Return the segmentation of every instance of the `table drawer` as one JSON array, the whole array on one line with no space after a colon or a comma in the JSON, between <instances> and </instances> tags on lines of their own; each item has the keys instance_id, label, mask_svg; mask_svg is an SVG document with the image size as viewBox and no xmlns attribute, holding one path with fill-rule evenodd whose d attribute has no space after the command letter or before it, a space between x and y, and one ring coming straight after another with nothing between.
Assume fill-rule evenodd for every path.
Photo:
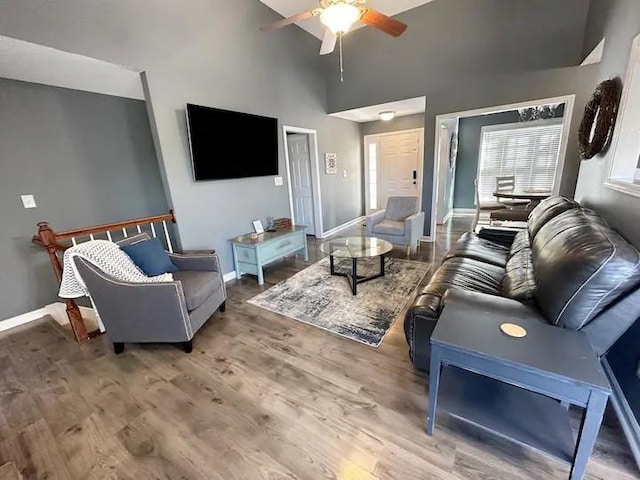
<instances>
[{"instance_id":1,"label":"table drawer","mask_svg":"<svg viewBox=\"0 0 640 480\"><path fill-rule=\"evenodd\" d=\"M265 262L273 258L277 258L283 255L297 251L304 248L305 240L303 234L296 234L279 239L262 246L261 249L261 257Z\"/></svg>"},{"instance_id":2,"label":"table drawer","mask_svg":"<svg viewBox=\"0 0 640 480\"><path fill-rule=\"evenodd\" d=\"M252 264L256 264L257 262L256 252L254 248L240 246L236 246L236 250L239 263L240 262Z\"/></svg>"}]
</instances>

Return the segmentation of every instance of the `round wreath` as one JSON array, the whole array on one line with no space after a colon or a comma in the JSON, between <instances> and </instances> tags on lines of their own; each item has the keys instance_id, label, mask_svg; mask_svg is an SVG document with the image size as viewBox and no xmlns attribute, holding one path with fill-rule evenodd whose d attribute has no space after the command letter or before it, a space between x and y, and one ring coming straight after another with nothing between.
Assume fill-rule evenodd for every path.
<instances>
[{"instance_id":1,"label":"round wreath","mask_svg":"<svg viewBox=\"0 0 640 480\"><path fill-rule=\"evenodd\" d=\"M618 85L615 80L607 80L598 85L591 99L586 106L584 116L579 131L579 151L580 157L584 160L592 158L606 147L611 137L616 118L619 102Z\"/></svg>"}]
</instances>

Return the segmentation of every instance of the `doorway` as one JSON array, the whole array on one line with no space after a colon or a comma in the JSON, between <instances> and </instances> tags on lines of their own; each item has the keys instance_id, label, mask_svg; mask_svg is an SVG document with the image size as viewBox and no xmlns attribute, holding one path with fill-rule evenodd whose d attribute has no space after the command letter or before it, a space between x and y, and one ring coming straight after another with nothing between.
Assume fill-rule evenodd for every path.
<instances>
[{"instance_id":1,"label":"doorway","mask_svg":"<svg viewBox=\"0 0 640 480\"><path fill-rule=\"evenodd\" d=\"M575 100L575 94L561 97L549 98L442 115L436 116L435 129L433 190L429 241L434 241L437 223L444 222L453 215L475 215L478 209L475 193L474 180L483 180L479 170L483 149L481 130L478 130L477 141L478 152L470 152L476 163L474 168L468 172L461 165L460 155L456 157L455 152L444 148L451 133L452 122L458 123L457 132L462 131L462 123L481 117L491 117L506 116L516 113L519 117L517 121L527 122L531 126L535 126L535 119L525 116L530 112L543 112L545 107L553 105L563 105L563 113L560 121L562 126L557 153L553 163L553 173L547 176L553 179L548 189L555 194L559 192ZM513 144L514 148L499 150L509 154L507 160L522 157L519 140L509 139L509 145ZM449 169L452 160L456 166L453 182L447 184L444 172ZM463 178L468 186L463 189L456 188L455 182ZM508 130L509 122L503 119L499 121L504 131ZM459 209L457 203L461 199L465 200L463 207ZM494 192L493 182L489 194ZM517 155L508 152L518 150ZM451 198L455 198L453 202L447 202Z\"/></svg>"},{"instance_id":2,"label":"doorway","mask_svg":"<svg viewBox=\"0 0 640 480\"><path fill-rule=\"evenodd\" d=\"M297 127L283 126L285 159L289 200L290 214L293 224L307 226L306 234L310 235L321 236L323 232L320 193L317 136L317 131Z\"/></svg>"},{"instance_id":3,"label":"doorway","mask_svg":"<svg viewBox=\"0 0 640 480\"><path fill-rule=\"evenodd\" d=\"M368 214L386 207L387 199L392 196L418 196L420 205L422 201L422 181L424 128L369 135L364 136L365 164L365 195L366 213Z\"/></svg>"}]
</instances>

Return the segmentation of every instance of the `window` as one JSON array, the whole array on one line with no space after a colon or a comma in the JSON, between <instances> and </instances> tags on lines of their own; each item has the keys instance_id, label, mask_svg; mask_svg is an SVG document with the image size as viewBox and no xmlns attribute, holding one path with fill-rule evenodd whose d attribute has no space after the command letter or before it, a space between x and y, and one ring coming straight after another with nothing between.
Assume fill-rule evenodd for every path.
<instances>
[{"instance_id":1,"label":"window","mask_svg":"<svg viewBox=\"0 0 640 480\"><path fill-rule=\"evenodd\" d=\"M555 181L563 129L562 119L547 120L486 127L482 129L481 147L479 167L479 197L481 203L489 203L497 201L493 195L496 185L496 177L503 176L514 176L516 190L553 190Z\"/></svg>"}]
</instances>

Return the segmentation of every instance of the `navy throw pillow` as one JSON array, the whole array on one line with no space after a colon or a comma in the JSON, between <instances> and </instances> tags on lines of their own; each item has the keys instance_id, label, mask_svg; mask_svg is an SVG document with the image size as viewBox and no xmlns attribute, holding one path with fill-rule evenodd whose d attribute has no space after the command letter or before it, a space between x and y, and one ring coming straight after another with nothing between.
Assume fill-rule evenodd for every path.
<instances>
[{"instance_id":1,"label":"navy throw pillow","mask_svg":"<svg viewBox=\"0 0 640 480\"><path fill-rule=\"evenodd\" d=\"M171 273L179 270L172 262L160 241L156 237L148 240L143 241L129 245L124 245L120 247L147 276L155 276L167 273Z\"/></svg>"}]
</instances>

